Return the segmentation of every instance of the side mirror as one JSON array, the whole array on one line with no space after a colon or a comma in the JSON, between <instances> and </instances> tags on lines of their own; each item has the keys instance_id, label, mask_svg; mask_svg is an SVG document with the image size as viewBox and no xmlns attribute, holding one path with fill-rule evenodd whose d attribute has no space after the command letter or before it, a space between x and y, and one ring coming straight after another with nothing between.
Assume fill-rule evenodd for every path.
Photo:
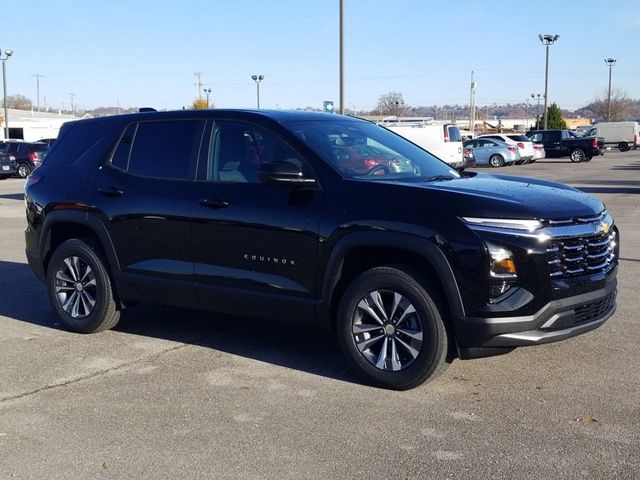
<instances>
[{"instance_id":1,"label":"side mirror","mask_svg":"<svg viewBox=\"0 0 640 480\"><path fill-rule=\"evenodd\" d=\"M267 184L311 185L315 184L316 180L313 178L306 177L300 167L290 162L285 161L281 162L268 162L261 165L258 173L258 177L261 182Z\"/></svg>"}]
</instances>

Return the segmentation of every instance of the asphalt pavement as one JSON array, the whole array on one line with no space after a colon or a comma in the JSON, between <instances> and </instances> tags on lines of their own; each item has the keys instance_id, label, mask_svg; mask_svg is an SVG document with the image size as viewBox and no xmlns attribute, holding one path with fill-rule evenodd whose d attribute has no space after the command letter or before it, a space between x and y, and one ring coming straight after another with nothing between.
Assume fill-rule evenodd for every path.
<instances>
[{"instance_id":1,"label":"asphalt pavement","mask_svg":"<svg viewBox=\"0 0 640 480\"><path fill-rule=\"evenodd\" d=\"M115 330L92 335L72 334L61 327L48 301L45 287L36 280L25 261L23 181L11 178L0 182L0 479L319 479L379 478L386 479L640 478L640 333L637 304L640 295L640 151L612 152L580 165L564 160L544 160L535 164L477 171L539 177L568 183L603 199L621 229L618 311L602 328L564 342L521 349L500 357L454 362L437 380L407 392L386 391L363 385L349 372L332 334L308 328L144 304L128 310Z\"/></svg>"}]
</instances>

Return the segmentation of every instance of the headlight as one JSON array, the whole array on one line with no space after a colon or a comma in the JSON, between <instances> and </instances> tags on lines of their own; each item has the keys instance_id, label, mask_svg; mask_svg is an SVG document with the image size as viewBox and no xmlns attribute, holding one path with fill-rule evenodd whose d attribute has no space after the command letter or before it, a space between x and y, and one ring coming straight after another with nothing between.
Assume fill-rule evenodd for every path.
<instances>
[{"instance_id":1,"label":"headlight","mask_svg":"<svg viewBox=\"0 0 640 480\"><path fill-rule=\"evenodd\" d=\"M515 262L511 251L503 247L487 242L486 243L490 258L490 277L495 278L504 279L517 277Z\"/></svg>"},{"instance_id":2,"label":"headlight","mask_svg":"<svg viewBox=\"0 0 640 480\"><path fill-rule=\"evenodd\" d=\"M519 230L531 232L543 227L542 223L537 220L532 220L487 218L467 217L461 217L463 221L471 227L481 227L497 229L502 229Z\"/></svg>"}]
</instances>

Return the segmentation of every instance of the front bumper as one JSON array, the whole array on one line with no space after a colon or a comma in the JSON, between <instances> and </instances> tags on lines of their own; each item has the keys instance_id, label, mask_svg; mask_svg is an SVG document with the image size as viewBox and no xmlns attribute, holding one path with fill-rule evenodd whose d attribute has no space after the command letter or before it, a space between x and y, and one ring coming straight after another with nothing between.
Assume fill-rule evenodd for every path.
<instances>
[{"instance_id":1,"label":"front bumper","mask_svg":"<svg viewBox=\"0 0 640 480\"><path fill-rule=\"evenodd\" d=\"M617 280L613 275L609 282L603 287L597 290L549 302L534 314L529 316L489 318L464 318L458 324L458 332L463 334L458 336L459 351L461 358L474 358L505 353L517 347L555 342L579 335L599 327L611 317L616 309Z\"/></svg>"}]
</instances>

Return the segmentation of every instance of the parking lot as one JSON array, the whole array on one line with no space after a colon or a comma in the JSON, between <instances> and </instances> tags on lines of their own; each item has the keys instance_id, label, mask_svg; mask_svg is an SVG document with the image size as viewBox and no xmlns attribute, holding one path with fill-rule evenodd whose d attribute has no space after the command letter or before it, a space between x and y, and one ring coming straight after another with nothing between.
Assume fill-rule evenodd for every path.
<instances>
[{"instance_id":1,"label":"parking lot","mask_svg":"<svg viewBox=\"0 0 640 480\"><path fill-rule=\"evenodd\" d=\"M564 159L543 160L534 164L476 171L538 177L568 183L603 199L621 230L618 311L602 328L564 342L517 350L504 356L453 363L437 380L405 393L366 387L349 372L332 334L311 329L144 304L128 310L116 330L85 336L67 332L58 324L44 287L31 272L24 257L24 206L21 179L8 179L0 183L0 479L175 478L264 479L345 478L423 479L428 478L640 478L640 333L637 303L640 293L640 151L610 152L587 163L574 164Z\"/></svg>"}]
</instances>

